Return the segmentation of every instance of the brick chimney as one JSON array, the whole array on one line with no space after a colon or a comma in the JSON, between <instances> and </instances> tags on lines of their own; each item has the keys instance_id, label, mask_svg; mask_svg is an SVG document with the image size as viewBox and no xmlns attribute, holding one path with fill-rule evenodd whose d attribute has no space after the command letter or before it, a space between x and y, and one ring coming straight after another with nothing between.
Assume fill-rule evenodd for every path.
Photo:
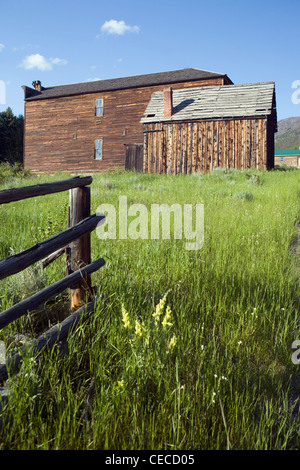
<instances>
[{"instance_id":1,"label":"brick chimney","mask_svg":"<svg viewBox=\"0 0 300 470\"><path fill-rule=\"evenodd\" d=\"M42 87L41 84L41 83L38 79L37 81L33 81L32 84L35 90L40 92Z\"/></svg>"},{"instance_id":2,"label":"brick chimney","mask_svg":"<svg viewBox=\"0 0 300 470\"><path fill-rule=\"evenodd\" d=\"M164 97L164 117L168 118L172 116L173 106L172 92L172 88L170 87L163 89Z\"/></svg>"}]
</instances>

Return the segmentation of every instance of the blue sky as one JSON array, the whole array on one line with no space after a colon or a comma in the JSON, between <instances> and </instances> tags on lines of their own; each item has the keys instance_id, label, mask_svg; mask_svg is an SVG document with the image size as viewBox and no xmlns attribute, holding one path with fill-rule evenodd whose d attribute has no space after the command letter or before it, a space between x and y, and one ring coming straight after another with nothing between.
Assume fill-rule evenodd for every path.
<instances>
[{"instance_id":1,"label":"blue sky","mask_svg":"<svg viewBox=\"0 0 300 470\"><path fill-rule=\"evenodd\" d=\"M10 106L15 114L23 114L24 109L22 85L31 86L33 80L41 80L43 86L48 86L149 73L193 67L227 74L235 84L266 81L275 81L276 89L278 120L300 115L299 0L228 0L224 1L180 0L109 0L59 0L30 2L25 0L0 0L0 112Z\"/></svg>"}]
</instances>

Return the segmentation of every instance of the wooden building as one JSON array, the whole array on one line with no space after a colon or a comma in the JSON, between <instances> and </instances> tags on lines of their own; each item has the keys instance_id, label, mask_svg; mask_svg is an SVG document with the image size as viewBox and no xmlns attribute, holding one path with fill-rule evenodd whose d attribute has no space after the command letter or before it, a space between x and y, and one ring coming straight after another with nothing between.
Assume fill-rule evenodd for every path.
<instances>
[{"instance_id":1,"label":"wooden building","mask_svg":"<svg viewBox=\"0 0 300 470\"><path fill-rule=\"evenodd\" d=\"M143 126L140 121L153 92L162 91L165 87L172 86L172 90L215 85L228 85L233 84L227 75L193 68L180 70L106 80L50 87L45 87L38 81L33 82L33 88L23 85L25 105L24 166L35 172L75 171L90 172L116 168L125 168L125 164L135 166L135 155L140 155L143 142Z\"/></svg>"},{"instance_id":2,"label":"wooden building","mask_svg":"<svg viewBox=\"0 0 300 470\"><path fill-rule=\"evenodd\" d=\"M296 167L300 168L300 148L298 149L291 149L279 150L275 150L275 165L284 165Z\"/></svg>"},{"instance_id":3,"label":"wooden building","mask_svg":"<svg viewBox=\"0 0 300 470\"><path fill-rule=\"evenodd\" d=\"M141 121L144 127L144 146L143 171L174 174L200 172L208 172L218 167L241 169L255 168L262 169L271 169L274 165L274 134L277 130L277 120L275 90L274 82L258 83L237 85L198 87L191 89L181 89L173 90L170 86L163 91L153 93Z\"/></svg>"}]
</instances>

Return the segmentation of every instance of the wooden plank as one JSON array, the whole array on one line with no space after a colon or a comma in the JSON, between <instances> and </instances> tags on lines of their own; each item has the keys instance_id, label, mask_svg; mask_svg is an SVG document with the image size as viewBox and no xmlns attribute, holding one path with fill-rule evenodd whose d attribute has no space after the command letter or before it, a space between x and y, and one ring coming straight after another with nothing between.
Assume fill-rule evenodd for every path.
<instances>
[{"instance_id":1,"label":"wooden plank","mask_svg":"<svg viewBox=\"0 0 300 470\"><path fill-rule=\"evenodd\" d=\"M180 145L180 125L171 125L170 131L171 133L171 153L170 158L171 162L172 174L175 175L177 171L176 163L177 161L177 155L178 149Z\"/></svg>"},{"instance_id":2,"label":"wooden plank","mask_svg":"<svg viewBox=\"0 0 300 470\"><path fill-rule=\"evenodd\" d=\"M256 152L256 168L259 169L259 135L259 131L258 127L259 125L259 121L260 120L256 119L255 126L255 134Z\"/></svg>"},{"instance_id":3,"label":"wooden plank","mask_svg":"<svg viewBox=\"0 0 300 470\"><path fill-rule=\"evenodd\" d=\"M207 162L206 171L209 172L212 170L212 160L213 156L212 147L212 123L208 121L206 124L207 128L207 137L206 142L207 142L206 146L207 158Z\"/></svg>"},{"instance_id":4,"label":"wooden plank","mask_svg":"<svg viewBox=\"0 0 300 470\"><path fill-rule=\"evenodd\" d=\"M177 156L178 146L180 145L179 138L179 125L175 125L171 124L169 128L171 141L170 142L170 162L171 174L176 174L177 169L176 166Z\"/></svg>"},{"instance_id":5,"label":"wooden plank","mask_svg":"<svg viewBox=\"0 0 300 470\"><path fill-rule=\"evenodd\" d=\"M223 133L224 123L225 122L221 121L219 123L219 138L218 136L219 144L218 143L219 151L219 165L222 167L224 167L224 157L223 138Z\"/></svg>"},{"instance_id":6,"label":"wooden plank","mask_svg":"<svg viewBox=\"0 0 300 470\"><path fill-rule=\"evenodd\" d=\"M78 176L70 179L56 182L45 183L36 185L19 188L14 188L6 190L0 191L0 204L3 204L16 201L39 196L60 192L73 188L86 186L92 183L92 176L82 177Z\"/></svg>"},{"instance_id":7,"label":"wooden plank","mask_svg":"<svg viewBox=\"0 0 300 470\"><path fill-rule=\"evenodd\" d=\"M232 121L228 121L228 164L229 168L234 168L233 161L233 135L232 131L233 125L232 127L233 122Z\"/></svg>"},{"instance_id":8,"label":"wooden plank","mask_svg":"<svg viewBox=\"0 0 300 470\"><path fill-rule=\"evenodd\" d=\"M192 157L191 155L192 161L192 173L195 173L196 171L197 157L197 123L193 123L192 128Z\"/></svg>"},{"instance_id":9,"label":"wooden plank","mask_svg":"<svg viewBox=\"0 0 300 470\"><path fill-rule=\"evenodd\" d=\"M263 149L262 132L262 119L259 119L258 124L258 135L259 153L259 169L262 169L263 153Z\"/></svg>"},{"instance_id":10,"label":"wooden plank","mask_svg":"<svg viewBox=\"0 0 300 470\"><path fill-rule=\"evenodd\" d=\"M199 124L199 135L198 139L199 139L198 143L199 161L199 171L204 172L204 160L205 158L203 145L204 133L204 124L205 123L201 122Z\"/></svg>"},{"instance_id":11,"label":"wooden plank","mask_svg":"<svg viewBox=\"0 0 300 470\"><path fill-rule=\"evenodd\" d=\"M69 226L72 227L78 224L90 216L90 207L91 203L90 188L88 187L70 189L69 196L70 201L69 204L70 209ZM70 273L74 272L91 263L91 237L90 232L86 232L80 237L72 241L69 246L70 248ZM79 280L78 285L70 290L70 305L71 311L77 310L85 301L86 293L91 292L91 283L90 276L87 277L84 283L83 280Z\"/></svg>"},{"instance_id":12,"label":"wooden plank","mask_svg":"<svg viewBox=\"0 0 300 470\"><path fill-rule=\"evenodd\" d=\"M166 145L167 141L166 134L167 130L167 126L164 125L163 127L162 138L162 173L167 173L167 147Z\"/></svg>"},{"instance_id":13,"label":"wooden plank","mask_svg":"<svg viewBox=\"0 0 300 470\"><path fill-rule=\"evenodd\" d=\"M68 288L77 284L79 280L84 279L92 273L98 270L105 265L105 261L101 258L58 281L26 299L0 313L0 330L17 319L24 315L29 311L33 310L43 303L56 295L61 293Z\"/></svg>"},{"instance_id":14,"label":"wooden plank","mask_svg":"<svg viewBox=\"0 0 300 470\"><path fill-rule=\"evenodd\" d=\"M207 122L203 122L202 141L202 148L203 154L202 152L203 158L203 172L207 173Z\"/></svg>"},{"instance_id":15,"label":"wooden plank","mask_svg":"<svg viewBox=\"0 0 300 470\"><path fill-rule=\"evenodd\" d=\"M255 168L255 164L253 150L253 145L254 141L253 136L253 127L254 123L252 118L250 121L250 131L249 136L250 140L249 149L249 154L250 168Z\"/></svg>"},{"instance_id":16,"label":"wooden plank","mask_svg":"<svg viewBox=\"0 0 300 470\"><path fill-rule=\"evenodd\" d=\"M192 172L192 142L193 138L192 129L192 124L190 121L188 124L188 140L187 159L187 171L190 175Z\"/></svg>"},{"instance_id":17,"label":"wooden plank","mask_svg":"<svg viewBox=\"0 0 300 470\"><path fill-rule=\"evenodd\" d=\"M238 135L239 137L238 128L238 120L235 120L234 125L234 164L236 169L239 169L238 154Z\"/></svg>"},{"instance_id":18,"label":"wooden plank","mask_svg":"<svg viewBox=\"0 0 300 470\"><path fill-rule=\"evenodd\" d=\"M214 123L214 167L219 167L219 121L218 121Z\"/></svg>"},{"instance_id":19,"label":"wooden plank","mask_svg":"<svg viewBox=\"0 0 300 470\"><path fill-rule=\"evenodd\" d=\"M187 172L188 160L188 144L189 140L188 127L188 122L184 122L182 125L182 136L180 156L182 156L183 166L183 171L186 175Z\"/></svg>"},{"instance_id":20,"label":"wooden plank","mask_svg":"<svg viewBox=\"0 0 300 470\"><path fill-rule=\"evenodd\" d=\"M57 259L66 252L66 248L63 248L56 251L48 257L42 261L42 266L43 270L45 268Z\"/></svg>"},{"instance_id":21,"label":"wooden plank","mask_svg":"<svg viewBox=\"0 0 300 470\"><path fill-rule=\"evenodd\" d=\"M167 160L168 164L167 169L168 174L172 174L172 125L168 124L167 127Z\"/></svg>"},{"instance_id":22,"label":"wooden plank","mask_svg":"<svg viewBox=\"0 0 300 470\"><path fill-rule=\"evenodd\" d=\"M152 158L152 171L153 173L157 173L157 133L155 132L156 130L157 124L154 124L153 127L154 132L153 133L152 139L153 139Z\"/></svg>"},{"instance_id":23,"label":"wooden plank","mask_svg":"<svg viewBox=\"0 0 300 470\"><path fill-rule=\"evenodd\" d=\"M266 170L268 165L267 164L267 118L264 118L263 121L262 137L263 141L263 152L262 165L262 169L265 170Z\"/></svg>"},{"instance_id":24,"label":"wooden plank","mask_svg":"<svg viewBox=\"0 0 300 470\"><path fill-rule=\"evenodd\" d=\"M104 217L104 215L100 215L94 214L74 226L47 239L22 252L4 259L0 261L0 279L3 279L21 271L38 261L43 259L57 250L66 246L71 242L86 233L95 229L98 224Z\"/></svg>"},{"instance_id":25,"label":"wooden plank","mask_svg":"<svg viewBox=\"0 0 300 470\"><path fill-rule=\"evenodd\" d=\"M241 153L242 157L241 168L243 171L245 168L245 123L246 122L242 121L241 136Z\"/></svg>"},{"instance_id":26,"label":"wooden plank","mask_svg":"<svg viewBox=\"0 0 300 470\"><path fill-rule=\"evenodd\" d=\"M201 165L202 145L201 126L201 122L197 122L196 125L196 157L195 170L196 172L200 172L201 170Z\"/></svg>"},{"instance_id":27,"label":"wooden plank","mask_svg":"<svg viewBox=\"0 0 300 470\"><path fill-rule=\"evenodd\" d=\"M148 172L148 133L144 132L147 130L147 125L145 125L143 126L144 134L144 140L143 157L143 172L146 173Z\"/></svg>"},{"instance_id":28,"label":"wooden plank","mask_svg":"<svg viewBox=\"0 0 300 470\"><path fill-rule=\"evenodd\" d=\"M246 160L247 164L246 168L250 168L251 167L250 160L250 123L248 118L246 121Z\"/></svg>"}]
</instances>

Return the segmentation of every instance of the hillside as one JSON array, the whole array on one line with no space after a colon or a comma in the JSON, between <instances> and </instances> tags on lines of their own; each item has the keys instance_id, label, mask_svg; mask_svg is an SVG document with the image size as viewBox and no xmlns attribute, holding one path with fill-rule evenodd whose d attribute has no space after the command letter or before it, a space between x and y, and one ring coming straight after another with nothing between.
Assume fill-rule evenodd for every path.
<instances>
[{"instance_id":1,"label":"hillside","mask_svg":"<svg viewBox=\"0 0 300 470\"><path fill-rule=\"evenodd\" d=\"M278 131L275 135L275 146L276 150L287 149L291 149L300 147L300 116L298 117L293 117L281 120L278 123Z\"/></svg>"}]
</instances>

